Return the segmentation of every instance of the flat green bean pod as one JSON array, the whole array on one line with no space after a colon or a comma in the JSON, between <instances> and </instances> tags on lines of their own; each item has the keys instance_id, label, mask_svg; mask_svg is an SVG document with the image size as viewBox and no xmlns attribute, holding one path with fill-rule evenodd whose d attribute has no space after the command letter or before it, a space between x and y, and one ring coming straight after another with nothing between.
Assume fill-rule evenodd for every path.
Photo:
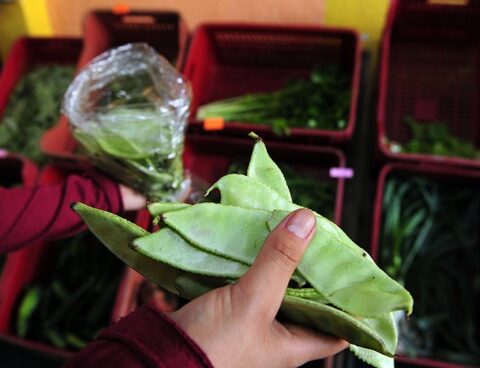
<instances>
[{"instance_id":1,"label":"flat green bean pod","mask_svg":"<svg viewBox=\"0 0 480 368\"><path fill-rule=\"evenodd\" d=\"M155 202L151 203L147 206L148 210L153 217L155 217L163 214L163 213L172 211L185 208L190 206L189 204L183 203L160 202L159 202Z\"/></svg>"},{"instance_id":2,"label":"flat green bean pod","mask_svg":"<svg viewBox=\"0 0 480 368\"><path fill-rule=\"evenodd\" d=\"M272 215L270 211L228 206L212 203L201 203L187 208L163 214L163 222L187 240L196 246L211 253L231 259L248 265L252 264L258 252L269 233L267 222Z\"/></svg>"},{"instance_id":3,"label":"flat green bean pod","mask_svg":"<svg viewBox=\"0 0 480 368\"><path fill-rule=\"evenodd\" d=\"M357 251L346 245L334 233L322 231L321 222L317 218L317 231L297 268L301 275L305 277L307 281L334 305L354 315L366 317L374 317L398 310L405 310L411 314L413 300L410 294L399 284L392 279L374 263L370 259L365 251L361 250ZM270 231L287 216L289 212L275 211L268 223Z\"/></svg>"},{"instance_id":4,"label":"flat green bean pod","mask_svg":"<svg viewBox=\"0 0 480 368\"><path fill-rule=\"evenodd\" d=\"M282 304L281 309L282 313L291 321L302 325L309 326L340 337L355 345L359 345L379 352L385 355L393 357L397 343L395 326L389 315L373 319L358 319L330 305L307 299L289 295L287 293Z\"/></svg>"},{"instance_id":5,"label":"flat green bean pod","mask_svg":"<svg viewBox=\"0 0 480 368\"><path fill-rule=\"evenodd\" d=\"M151 281L160 285L174 294L178 294L176 287L176 281L178 277L188 274L184 271L164 263L161 263L134 250L130 245L134 240L151 233L121 217L106 211L100 210L81 203L74 203L71 207L84 221L95 236L114 254L127 265L138 272Z\"/></svg>"},{"instance_id":6,"label":"flat green bean pod","mask_svg":"<svg viewBox=\"0 0 480 368\"><path fill-rule=\"evenodd\" d=\"M255 179L244 175L234 174L230 174L220 178L207 192L207 196L213 189L218 189L221 194L221 204L246 208L269 210L281 210L292 211L301 207L287 200L277 192L272 189L267 185Z\"/></svg>"},{"instance_id":7,"label":"flat green bean pod","mask_svg":"<svg viewBox=\"0 0 480 368\"><path fill-rule=\"evenodd\" d=\"M135 239L132 243L133 249L148 257L180 269L197 274L220 277L231 278L239 278L249 269L246 264L238 262L209 253L191 245L175 232L168 228L165 228L152 234Z\"/></svg>"},{"instance_id":8,"label":"flat green bean pod","mask_svg":"<svg viewBox=\"0 0 480 368\"><path fill-rule=\"evenodd\" d=\"M280 169L270 157L268 153L265 145L258 136L251 132L250 136L257 140L253 150L247 171L247 176L263 183L275 191L286 200L290 202L292 201L291 194L284 176Z\"/></svg>"}]
</instances>

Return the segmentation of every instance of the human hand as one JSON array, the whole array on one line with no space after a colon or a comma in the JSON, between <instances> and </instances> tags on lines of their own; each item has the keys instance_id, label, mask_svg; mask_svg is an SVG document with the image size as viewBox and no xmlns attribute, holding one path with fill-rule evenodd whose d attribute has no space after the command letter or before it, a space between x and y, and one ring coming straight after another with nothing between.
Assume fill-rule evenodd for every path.
<instances>
[{"instance_id":1,"label":"human hand","mask_svg":"<svg viewBox=\"0 0 480 368\"><path fill-rule=\"evenodd\" d=\"M302 257L307 246L314 235L316 219L312 211L301 209L289 215L271 232L250 269L236 283L214 290L195 299L177 311L173 312L170 316L203 350L216 368L229 367L293 367L301 365L311 360L320 359L335 354L348 346L347 342L338 338L320 334L309 329L291 324L282 324L275 319L283 298L291 276Z\"/></svg>"},{"instance_id":2,"label":"human hand","mask_svg":"<svg viewBox=\"0 0 480 368\"><path fill-rule=\"evenodd\" d=\"M125 211L134 211L142 209L146 206L146 198L132 189L122 184L119 184L120 193L122 198L123 203L123 207Z\"/></svg>"}]
</instances>

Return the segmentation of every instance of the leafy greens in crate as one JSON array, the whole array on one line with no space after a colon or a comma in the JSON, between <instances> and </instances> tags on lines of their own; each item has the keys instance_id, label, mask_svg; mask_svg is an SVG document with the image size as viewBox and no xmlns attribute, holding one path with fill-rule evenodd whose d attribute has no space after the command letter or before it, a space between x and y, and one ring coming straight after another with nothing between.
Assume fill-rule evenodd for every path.
<instances>
[{"instance_id":1,"label":"leafy greens in crate","mask_svg":"<svg viewBox=\"0 0 480 368\"><path fill-rule=\"evenodd\" d=\"M330 130L343 130L347 125L350 102L350 95L348 79L338 68L332 65L315 68L307 80L293 80L281 89L273 92L255 93L213 102L201 106L197 112L197 119L203 119L213 117L222 117L225 121L264 124L270 125L275 133L279 135L289 134L289 128L296 127Z\"/></svg>"},{"instance_id":2,"label":"leafy greens in crate","mask_svg":"<svg viewBox=\"0 0 480 368\"><path fill-rule=\"evenodd\" d=\"M411 356L429 357L477 366L480 362L479 326L480 320L477 312L480 298L480 191L475 186L442 183L419 177L398 177L394 176L388 179L383 195L383 223L381 243L381 262L387 273L404 285L410 290L416 302L415 315L409 320L400 320L400 353Z\"/></svg>"},{"instance_id":3,"label":"leafy greens in crate","mask_svg":"<svg viewBox=\"0 0 480 368\"><path fill-rule=\"evenodd\" d=\"M47 271L39 275L38 279L26 288L17 310L14 329L18 336L46 343L61 348L76 350L83 348L89 342L94 340L99 330L108 325L118 285L124 267L122 263L108 252L91 233L87 231L74 237L51 244L54 251L49 261L54 263Z\"/></svg>"},{"instance_id":4,"label":"leafy greens in crate","mask_svg":"<svg viewBox=\"0 0 480 368\"><path fill-rule=\"evenodd\" d=\"M390 145L391 150L395 152L427 154L445 156L453 156L470 159L480 159L480 153L471 142L459 138L453 135L450 131L447 124L437 121L421 122L411 118L406 118L405 123L409 126L412 137L408 142L402 145L392 141Z\"/></svg>"},{"instance_id":5,"label":"leafy greens in crate","mask_svg":"<svg viewBox=\"0 0 480 368\"><path fill-rule=\"evenodd\" d=\"M22 78L13 91L10 97L0 125L0 147L13 152L21 153L37 163L42 164L46 162L46 157L40 152L39 140L43 132L55 124L59 118L61 103L64 94L74 74L74 66L51 65L35 67Z\"/></svg>"}]
</instances>

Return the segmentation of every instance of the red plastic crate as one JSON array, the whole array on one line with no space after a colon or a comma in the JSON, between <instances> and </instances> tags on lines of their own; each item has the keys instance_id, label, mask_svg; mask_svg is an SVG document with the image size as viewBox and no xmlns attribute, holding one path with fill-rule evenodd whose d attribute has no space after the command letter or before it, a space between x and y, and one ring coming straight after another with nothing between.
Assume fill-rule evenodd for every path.
<instances>
[{"instance_id":1,"label":"red plastic crate","mask_svg":"<svg viewBox=\"0 0 480 368\"><path fill-rule=\"evenodd\" d=\"M19 80L33 67L41 65L49 65L53 64L68 65L76 65L82 49L82 40L77 38L54 38L20 37L13 45L7 57L2 74L0 77L0 120L8 103L9 97Z\"/></svg>"},{"instance_id":2,"label":"red plastic crate","mask_svg":"<svg viewBox=\"0 0 480 368\"><path fill-rule=\"evenodd\" d=\"M82 67L93 58L108 49L132 42L145 42L154 48L169 61L175 65L180 66L185 55L188 33L186 24L178 12L168 11L154 11L136 10L123 14L117 14L107 10L96 10L87 15L84 22L84 49L78 67Z\"/></svg>"},{"instance_id":3,"label":"red plastic crate","mask_svg":"<svg viewBox=\"0 0 480 368\"><path fill-rule=\"evenodd\" d=\"M105 10L99 10L89 13L86 17L84 23L84 47L77 65L78 71L95 57L111 48L134 42L146 42L179 68L183 64L188 37L187 28L179 13L175 12L159 11L132 11L126 14L115 14L111 11ZM77 144L70 131L68 120L64 115L59 122L44 134L41 141L41 148L47 155L61 160L65 163L75 166L81 158L75 154Z\"/></svg>"},{"instance_id":4,"label":"red plastic crate","mask_svg":"<svg viewBox=\"0 0 480 368\"><path fill-rule=\"evenodd\" d=\"M408 177L415 176L419 176L436 181L455 184L460 183L468 183L474 185L480 184L480 171L462 167L433 165L426 164L421 166L411 163L403 162L389 163L381 169L377 183L372 228L372 234L370 254L375 261L378 262L381 244L380 240L382 232L382 210L383 196L387 180L391 175L398 174ZM404 363L410 365L437 368L467 368L472 366L457 363L438 360L425 357L415 358L399 355L395 359L400 363Z\"/></svg>"},{"instance_id":5,"label":"red plastic crate","mask_svg":"<svg viewBox=\"0 0 480 368\"><path fill-rule=\"evenodd\" d=\"M378 139L379 150L384 157L419 161L480 167L480 160L473 160L456 157L436 156L425 154L393 153L389 148L388 140L404 144L410 139L409 128L404 121L405 117L411 117L423 121L439 121L447 123L452 134L460 138L471 141L480 151L480 60L478 56L480 49L480 4L479 0L459 1L417 0L394 0L390 9L382 41L380 61L379 91L377 111Z\"/></svg>"},{"instance_id":6,"label":"red plastic crate","mask_svg":"<svg viewBox=\"0 0 480 368\"><path fill-rule=\"evenodd\" d=\"M76 65L82 48L82 41L77 38L50 38L20 37L13 45L6 59L3 71L0 77L0 120L8 103L9 97L16 85L25 73L35 66L56 64L69 65Z\"/></svg>"},{"instance_id":7,"label":"red plastic crate","mask_svg":"<svg viewBox=\"0 0 480 368\"><path fill-rule=\"evenodd\" d=\"M349 140L352 136L355 123L360 75L361 51L359 38L356 32L352 30L328 27L231 24L204 24L195 30L183 72L192 83L193 95L190 124L201 127L202 122L196 121L195 117L199 106L214 101L249 93L273 91L282 87L290 80L307 77L315 66L321 62L328 62L339 66L350 79L351 91L350 109L346 128L338 131L301 128L291 128L291 139L310 139L341 142ZM272 129L266 125L253 124L246 122L229 122L225 124L224 134L238 134L243 135L253 130L265 137L272 135Z\"/></svg>"},{"instance_id":8,"label":"red plastic crate","mask_svg":"<svg viewBox=\"0 0 480 368\"><path fill-rule=\"evenodd\" d=\"M193 185L195 191L199 191L196 195L203 195L210 185L227 173L230 164L236 159L249 159L255 142L242 139L217 137L215 136L193 135L187 137L185 145L184 160L185 167L197 183ZM345 159L343 153L336 149L302 145L297 145L280 142L266 142L268 152L276 162L289 163L297 169L304 170L321 181L329 180L336 183L334 216L333 220L339 225L341 220L344 191L344 179L333 179L329 177L329 168L334 167L345 167ZM141 275L131 270L126 274L122 284L121 292L118 296L112 319L116 320L134 310L138 305L138 292L140 285L144 279Z\"/></svg>"},{"instance_id":9,"label":"red plastic crate","mask_svg":"<svg viewBox=\"0 0 480 368\"><path fill-rule=\"evenodd\" d=\"M18 306L19 299L25 286L39 279L45 272L48 268L48 264L52 261L51 255L52 247L50 242L46 242L38 241L38 242L15 252L9 254L5 265L3 277L0 283L0 339L49 356L53 359L63 361L71 357L75 352L71 350L61 349L42 342L35 341L15 336L12 326L12 321ZM41 185L50 185L62 183L69 172L61 170L54 166L47 166L41 173L39 181ZM144 210L134 214L135 222L141 226L149 224L150 222L148 213ZM116 292L121 294L122 283L117 286ZM114 315L113 310L115 306L115 301L110 318ZM128 272L126 266L124 272Z\"/></svg>"}]
</instances>

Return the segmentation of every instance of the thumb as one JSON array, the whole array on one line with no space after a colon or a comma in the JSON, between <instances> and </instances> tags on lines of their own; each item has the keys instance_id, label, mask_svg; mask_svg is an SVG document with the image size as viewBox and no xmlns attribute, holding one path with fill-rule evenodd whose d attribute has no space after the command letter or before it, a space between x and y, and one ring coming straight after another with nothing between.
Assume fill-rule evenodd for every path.
<instances>
[{"instance_id":1,"label":"thumb","mask_svg":"<svg viewBox=\"0 0 480 368\"><path fill-rule=\"evenodd\" d=\"M270 233L258 255L255 261L246 274L241 277L235 285L241 291L240 295L247 300L249 304L256 309L260 309L268 320L273 320L277 313L292 275L303 255L307 246L315 233L316 218L312 211L305 209L299 209L290 214Z\"/></svg>"}]
</instances>

